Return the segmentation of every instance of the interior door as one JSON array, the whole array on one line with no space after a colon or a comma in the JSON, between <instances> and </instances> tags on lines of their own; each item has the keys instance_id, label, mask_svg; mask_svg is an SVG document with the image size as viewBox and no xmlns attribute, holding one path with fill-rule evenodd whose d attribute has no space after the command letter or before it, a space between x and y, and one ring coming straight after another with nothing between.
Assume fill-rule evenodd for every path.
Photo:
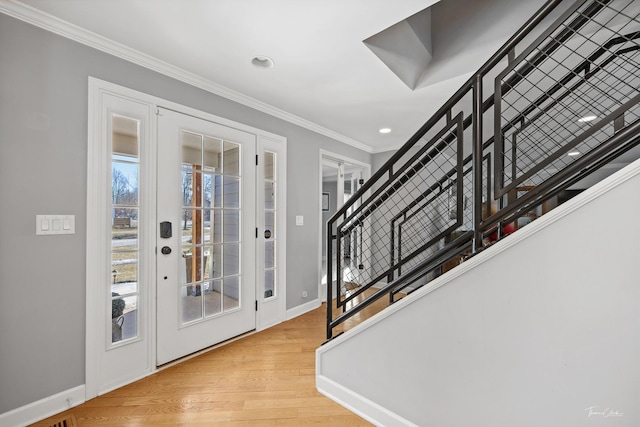
<instances>
[{"instance_id":1,"label":"interior door","mask_svg":"<svg viewBox=\"0 0 640 427\"><path fill-rule=\"evenodd\" d=\"M255 135L161 108L158 120L158 184L157 207L158 228L157 245L157 365L163 364L254 329L256 324L255 303L256 195L256 139Z\"/></svg>"}]
</instances>

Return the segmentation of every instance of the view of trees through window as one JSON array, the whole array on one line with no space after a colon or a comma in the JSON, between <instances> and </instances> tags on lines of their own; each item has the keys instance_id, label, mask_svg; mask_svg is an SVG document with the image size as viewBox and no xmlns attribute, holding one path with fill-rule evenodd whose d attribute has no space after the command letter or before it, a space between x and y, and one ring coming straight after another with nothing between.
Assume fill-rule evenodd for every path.
<instances>
[{"instance_id":1,"label":"view of trees through window","mask_svg":"<svg viewBox=\"0 0 640 427\"><path fill-rule=\"evenodd\" d=\"M114 114L113 119L113 148L111 166L111 276L109 280L109 286L111 302L111 317L112 343L138 337L138 305L140 289L139 282L139 216L140 212L139 199L139 121Z\"/></svg>"}]
</instances>

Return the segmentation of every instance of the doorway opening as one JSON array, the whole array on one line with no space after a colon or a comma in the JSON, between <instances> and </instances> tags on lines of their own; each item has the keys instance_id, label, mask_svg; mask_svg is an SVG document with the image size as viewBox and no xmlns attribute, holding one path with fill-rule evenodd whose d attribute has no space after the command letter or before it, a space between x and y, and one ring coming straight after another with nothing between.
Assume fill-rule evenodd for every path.
<instances>
[{"instance_id":1,"label":"doorway opening","mask_svg":"<svg viewBox=\"0 0 640 427\"><path fill-rule=\"evenodd\" d=\"M327 246L328 238L327 222L344 204L351 196L357 192L370 176L371 165L333 153L321 152L320 160L321 182L320 194L322 211L320 228L321 258L319 285L319 291L322 301L326 301L327 287ZM358 260L361 255L362 237L356 230L353 235L347 236L346 251L343 255L346 261L344 274L348 274L349 268L358 268ZM333 267L333 295L335 295L336 262L335 257L331 263ZM358 207L354 205L347 214ZM332 231L331 236L336 236Z\"/></svg>"}]
</instances>

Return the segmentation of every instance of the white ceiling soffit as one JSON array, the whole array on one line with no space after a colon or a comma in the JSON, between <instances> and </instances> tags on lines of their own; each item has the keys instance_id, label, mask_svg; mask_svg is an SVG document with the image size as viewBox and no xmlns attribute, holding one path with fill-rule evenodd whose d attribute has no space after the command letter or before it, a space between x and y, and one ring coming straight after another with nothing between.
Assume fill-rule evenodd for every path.
<instances>
[{"instance_id":1,"label":"white ceiling soffit","mask_svg":"<svg viewBox=\"0 0 640 427\"><path fill-rule=\"evenodd\" d=\"M428 8L364 40L365 45L397 76L411 89L415 90L433 57L431 37L431 8Z\"/></svg>"},{"instance_id":2,"label":"white ceiling soffit","mask_svg":"<svg viewBox=\"0 0 640 427\"><path fill-rule=\"evenodd\" d=\"M543 4L545 0L348 0L188 0L22 0L0 0L0 12L268 114L370 153L397 149L412 136L487 59ZM404 20L413 28L413 43L424 50L420 70L403 77L407 85L385 66L363 41ZM277 66L269 69L254 68L250 60L257 56L270 56ZM432 6L430 34L422 28L427 17L418 13ZM392 128L391 133L381 135L379 128ZM431 37L431 54L427 49Z\"/></svg>"}]
</instances>

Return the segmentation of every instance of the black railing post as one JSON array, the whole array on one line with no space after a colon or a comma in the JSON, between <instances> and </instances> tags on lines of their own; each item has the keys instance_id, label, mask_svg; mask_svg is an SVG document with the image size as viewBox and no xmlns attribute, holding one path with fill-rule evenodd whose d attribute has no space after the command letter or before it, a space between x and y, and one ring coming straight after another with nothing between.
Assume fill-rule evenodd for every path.
<instances>
[{"instance_id":1,"label":"black railing post","mask_svg":"<svg viewBox=\"0 0 640 427\"><path fill-rule=\"evenodd\" d=\"M483 242L483 234L481 229L482 217L482 181L483 145L482 141L483 135L482 121L483 109L482 80L483 74L477 74L473 86L473 110L472 114L473 120L472 140L473 172L473 230L474 234L472 248L472 252L475 253L481 249Z\"/></svg>"},{"instance_id":2,"label":"black railing post","mask_svg":"<svg viewBox=\"0 0 640 427\"><path fill-rule=\"evenodd\" d=\"M327 224L327 254L326 268L327 278L327 289L326 293L327 297L327 338L328 340L332 338L332 302L332 257L333 235L333 224L330 220Z\"/></svg>"},{"instance_id":3,"label":"black railing post","mask_svg":"<svg viewBox=\"0 0 640 427\"><path fill-rule=\"evenodd\" d=\"M344 278L342 269L343 267L342 260L343 262L343 234L342 229L339 225L336 229L336 250L335 248L336 256L336 302L337 304L336 309L341 307L343 312L345 310L341 297L342 282Z\"/></svg>"},{"instance_id":4,"label":"black railing post","mask_svg":"<svg viewBox=\"0 0 640 427\"><path fill-rule=\"evenodd\" d=\"M396 220L394 218L391 222L390 239L390 249L389 268L390 272L388 276L388 282L392 281L394 277L393 276L393 272L391 269L395 262L395 254L396 250L395 239L395 224Z\"/></svg>"},{"instance_id":5,"label":"black railing post","mask_svg":"<svg viewBox=\"0 0 640 427\"><path fill-rule=\"evenodd\" d=\"M397 274L398 276L402 275L402 224L401 222L398 226L398 240L397 259L397 263L390 266L390 268L395 265L399 266L397 268Z\"/></svg>"}]
</instances>

